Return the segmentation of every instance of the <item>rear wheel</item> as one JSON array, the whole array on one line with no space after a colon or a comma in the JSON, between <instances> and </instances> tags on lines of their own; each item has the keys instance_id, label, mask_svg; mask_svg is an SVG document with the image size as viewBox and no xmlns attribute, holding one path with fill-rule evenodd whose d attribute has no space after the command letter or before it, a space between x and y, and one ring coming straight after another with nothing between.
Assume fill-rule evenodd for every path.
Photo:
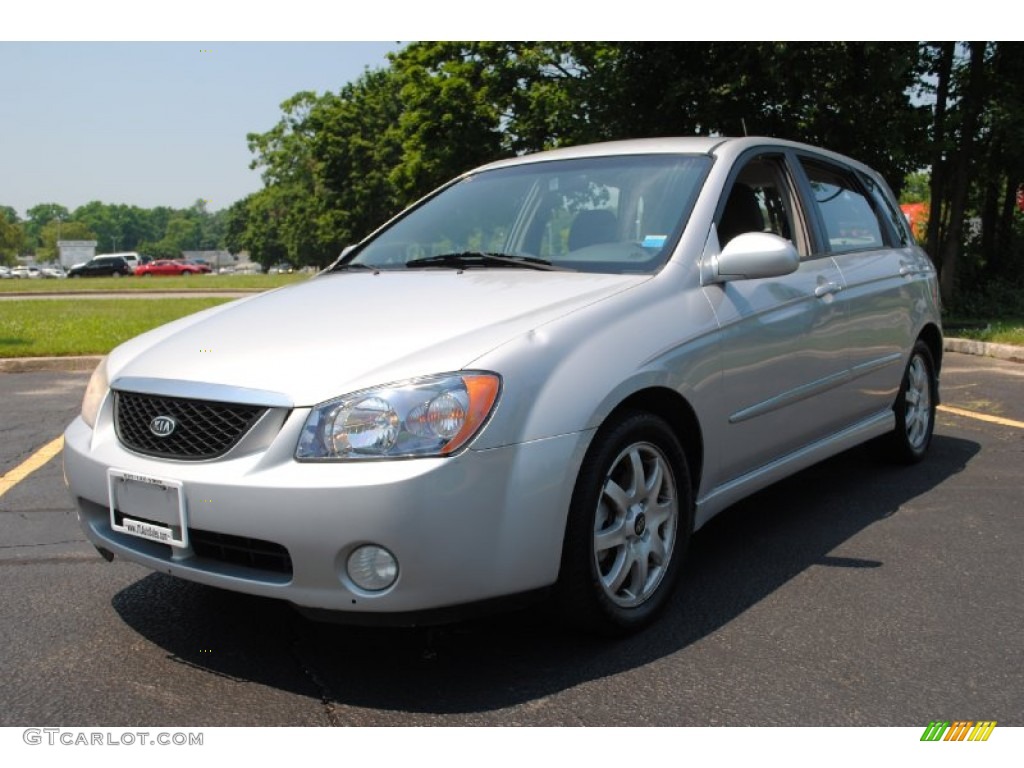
<instances>
[{"instance_id":1,"label":"rear wheel","mask_svg":"<svg viewBox=\"0 0 1024 768\"><path fill-rule=\"evenodd\" d=\"M572 498L557 592L563 614L578 627L607 634L626 634L650 623L663 609L676 584L693 524L691 487L685 458L679 442L668 425L659 417L643 412L626 412L601 428L583 463Z\"/></svg>"},{"instance_id":2,"label":"rear wheel","mask_svg":"<svg viewBox=\"0 0 1024 768\"><path fill-rule=\"evenodd\" d=\"M894 407L896 425L890 437L890 446L894 459L904 463L916 463L924 457L932 439L937 401L937 383L933 358L927 345L919 339L911 354Z\"/></svg>"}]
</instances>

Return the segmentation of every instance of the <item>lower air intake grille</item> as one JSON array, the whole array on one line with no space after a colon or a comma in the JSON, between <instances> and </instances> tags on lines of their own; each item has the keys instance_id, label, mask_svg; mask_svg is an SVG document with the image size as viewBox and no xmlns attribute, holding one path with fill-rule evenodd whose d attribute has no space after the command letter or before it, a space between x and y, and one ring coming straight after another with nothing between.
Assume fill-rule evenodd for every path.
<instances>
[{"instance_id":1,"label":"lower air intake grille","mask_svg":"<svg viewBox=\"0 0 1024 768\"><path fill-rule=\"evenodd\" d=\"M292 563L287 549L275 543L262 540L194 529L189 531L189 542L198 557L209 559L255 569L292 576Z\"/></svg>"},{"instance_id":2,"label":"lower air intake grille","mask_svg":"<svg viewBox=\"0 0 1024 768\"><path fill-rule=\"evenodd\" d=\"M264 407L209 401L174 398L125 392L115 392L114 410L116 431L120 441L131 450L148 455L185 460L205 460L223 455L241 439L266 411Z\"/></svg>"}]
</instances>

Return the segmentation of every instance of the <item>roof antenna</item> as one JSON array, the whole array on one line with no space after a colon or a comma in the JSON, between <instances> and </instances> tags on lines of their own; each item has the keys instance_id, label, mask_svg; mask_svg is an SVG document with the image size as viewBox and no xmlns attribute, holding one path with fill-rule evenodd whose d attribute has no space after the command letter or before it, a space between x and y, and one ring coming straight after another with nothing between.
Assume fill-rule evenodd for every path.
<instances>
[{"instance_id":1,"label":"roof antenna","mask_svg":"<svg viewBox=\"0 0 1024 768\"><path fill-rule=\"evenodd\" d=\"M741 123L743 130L744 135L745 137L749 135L747 129L745 122L745 119L741 117Z\"/></svg>"}]
</instances>

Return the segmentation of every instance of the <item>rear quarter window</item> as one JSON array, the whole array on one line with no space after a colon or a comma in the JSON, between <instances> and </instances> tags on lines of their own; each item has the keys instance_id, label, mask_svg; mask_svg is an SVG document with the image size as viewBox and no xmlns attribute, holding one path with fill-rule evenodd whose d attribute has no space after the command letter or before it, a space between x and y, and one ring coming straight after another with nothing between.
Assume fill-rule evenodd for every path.
<instances>
[{"instance_id":1,"label":"rear quarter window","mask_svg":"<svg viewBox=\"0 0 1024 768\"><path fill-rule=\"evenodd\" d=\"M908 246L915 241L906 218L888 190L874 179L865 174L861 174L861 179L875 202L877 209L881 212L894 243L902 247Z\"/></svg>"}]
</instances>

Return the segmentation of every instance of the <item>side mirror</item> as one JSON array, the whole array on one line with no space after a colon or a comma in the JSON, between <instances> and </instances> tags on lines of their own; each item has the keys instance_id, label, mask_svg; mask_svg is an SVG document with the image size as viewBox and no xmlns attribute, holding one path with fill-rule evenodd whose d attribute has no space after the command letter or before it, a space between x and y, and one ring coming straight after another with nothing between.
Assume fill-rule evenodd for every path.
<instances>
[{"instance_id":1,"label":"side mirror","mask_svg":"<svg viewBox=\"0 0 1024 768\"><path fill-rule=\"evenodd\" d=\"M713 260L714 282L721 282L760 278L779 277L796 272L800 263L800 257L791 241L770 233L752 232L735 236Z\"/></svg>"}]
</instances>

